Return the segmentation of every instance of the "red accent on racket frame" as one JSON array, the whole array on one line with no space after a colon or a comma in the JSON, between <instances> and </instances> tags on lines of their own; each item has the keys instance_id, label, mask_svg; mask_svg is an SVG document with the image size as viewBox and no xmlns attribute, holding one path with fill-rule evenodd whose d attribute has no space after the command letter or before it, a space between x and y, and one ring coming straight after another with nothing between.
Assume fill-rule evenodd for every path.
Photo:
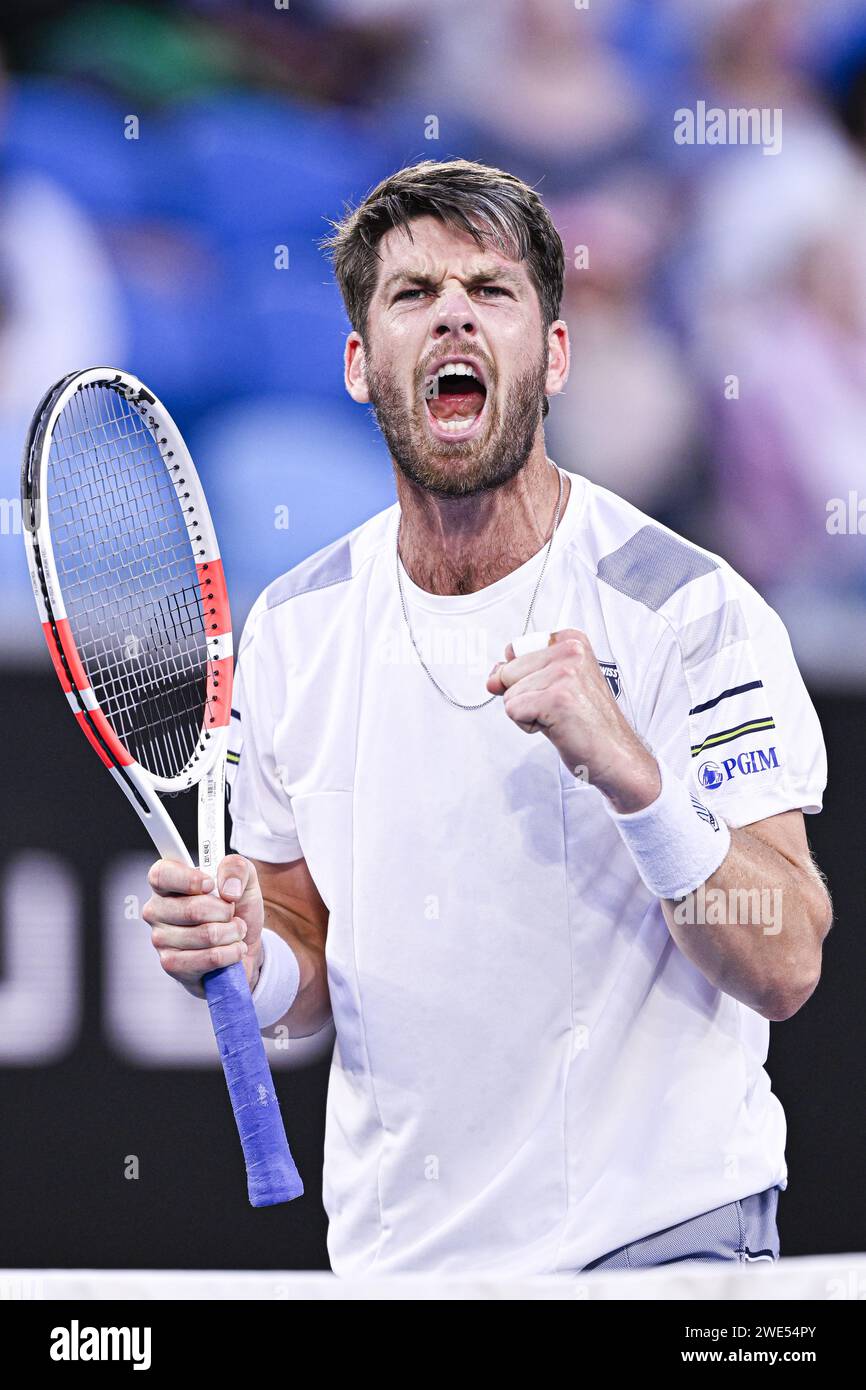
<instances>
[{"instance_id":1,"label":"red accent on racket frame","mask_svg":"<svg viewBox=\"0 0 866 1390\"><path fill-rule=\"evenodd\" d=\"M90 688L90 682L79 656L75 642L67 618L56 620L53 629L50 621L42 624L43 629L55 669L65 692L69 693L74 689L81 691ZM67 664L69 673L61 660L57 647L58 640ZM54 628L56 628L57 638L55 639Z\"/></svg>"},{"instance_id":2,"label":"red accent on racket frame","mask_svg":"<svg viewBox=\"0 0 866 1390\"><path fill-rule=\"evenodd\" d=\"M128 752L117 736L104 713L98 707L88 711L89 716L117 764L124 766L132 764L135 760Z\"/></svg>"},{"instance_id":3,"label":"red accent on racket frame","mask_svg":"<svg viewBox=\"0 0 866 1390\"><path fill-rule=\"evenodd\" d=\"M94 711L86 713L78 711L75 715L78 724L90 744L102 762L109 770L113 770L116 764L113 758L109 756L102 744L97 738L88 719L93 717ZM132 761L126 757L127 762Z\"/></svg>"},{"instance_id":4,"label":"red accent on racket frame","mask_svg":"<svg viewBox=\"0 0 866 1390\"><path fill-rule=\"evenodd\" d=\"M66 694L76 693L83 697L90 689L89 679L78 655L67 619L59 619L55 624L60 645L73 679L71 682L60 654L51 623L46 621L42 626L55 671ZM89 742L104 764L110 768L116 765L127 766L134 761L115 734L105 715L98 707L85 711L75 711L75 717ZM95 727L103 742L96 738Z\"/></svg>"},{"instance_id":5,"label":"red accent on racket frame","mask_svg":"<svg viewBox=\"0 0 866 1390\"><path fill-rule=\"evenodd\" d=\"M222 561L218 558L195 565L201 590L207 638L228 634L231 630L231 622L226 583Z\"/></svg>"},{"instance_id":6,"label":"red accent on racket frame","mask_svg":"<svg viewBox=\"0 0 866 1390\"><path fill-rule=\"evenodd\" d=\"M53 665L64 692L68 694L73 689L65 667L63 663L54 633L54 629L50 620L41 624Z\"/></svg>"}]
</instances>

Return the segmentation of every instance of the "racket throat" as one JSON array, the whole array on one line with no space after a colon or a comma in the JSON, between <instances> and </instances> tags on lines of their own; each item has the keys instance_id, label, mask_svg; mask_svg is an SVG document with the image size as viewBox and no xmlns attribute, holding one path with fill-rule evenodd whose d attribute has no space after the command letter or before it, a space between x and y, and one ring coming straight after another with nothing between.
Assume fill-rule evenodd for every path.
<instances>
[{"instance_id":1,"label":"racket throat","mask_svg":"<svg viewBox=\"0 0 866 1390\"><path fill-rule=\"evenodd\" d=\"M204 872L215 878L217 868L225 853L225 759L221 756L215 764L201 779L198 785L199 800L198 813L199 867Z\"/></svg>"}]
</instances>

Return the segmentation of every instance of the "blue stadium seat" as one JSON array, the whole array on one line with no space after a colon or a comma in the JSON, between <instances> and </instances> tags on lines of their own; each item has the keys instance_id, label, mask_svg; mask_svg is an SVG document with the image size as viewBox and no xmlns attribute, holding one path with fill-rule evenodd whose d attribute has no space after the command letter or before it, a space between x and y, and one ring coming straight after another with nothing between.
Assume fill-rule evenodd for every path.
<instances>
[{"instance_id":1,"label":"blue stadium seat","mask_svg":"<svg viewBox=\"0 0 866 1390\"><path fill-rule=\"evenodd\" d=\"M396 495L390 460L368 409L352 404L323 403L298 394L291 397L267 397L232 403L212 411L189 434L188 439L209 499L225 563L236 633L256 596L267 583L318 549L394 502Z\"/></svg>"},{"instance_id":2,"label":"blue stadium seat","mask_svg":"<svg viewBox=\"0 0 866 1390\"><path fill-rule=\"evenodd\" d=\"M99 221L140 216L156 208L160 183L162 129L154 122L149 129L146 118L136 141L124 138L125 109L88 86L46 78L16 77L9 87L8 105L3 115L4 162L8 168L39 172L55 179Z\"/></svg>"},{"instance_id":3,"label":"blue stadium seat","mask_svg":"<svg viewBox=\"0 0 866 1390\"><path fill-rule=\"evenodd\" d=\"M325 218L340 215L345 200L360 196L388 169L384 149L346 112L311 112L277 99L240 93L230 93L177 107L171 121L174 141L186 151L186 213L203 217L229 237L261 234L279 239L278 234L304 229L315 235L326 230Z\"/></svg>"}]
</instances>

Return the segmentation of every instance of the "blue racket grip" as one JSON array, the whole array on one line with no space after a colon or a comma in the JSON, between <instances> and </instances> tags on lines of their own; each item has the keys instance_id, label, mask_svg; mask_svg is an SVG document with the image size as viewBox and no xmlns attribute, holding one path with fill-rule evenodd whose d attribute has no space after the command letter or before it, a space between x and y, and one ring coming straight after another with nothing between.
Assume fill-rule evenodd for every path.
<instances>
[{"instance_id":1,"label":"blue racket grip","mask_svg":"<svg viewBox=\"0 0 866 1390\"><path fill-rule=\"evenodd\" d=\"M287 1202L303 1194L304 1188L290 1151L268 1062L246 974L240 961L203 976L203 984L246 1163L249 1197L252 1206L261 1207Z\"/></svg>"}]
</instances>

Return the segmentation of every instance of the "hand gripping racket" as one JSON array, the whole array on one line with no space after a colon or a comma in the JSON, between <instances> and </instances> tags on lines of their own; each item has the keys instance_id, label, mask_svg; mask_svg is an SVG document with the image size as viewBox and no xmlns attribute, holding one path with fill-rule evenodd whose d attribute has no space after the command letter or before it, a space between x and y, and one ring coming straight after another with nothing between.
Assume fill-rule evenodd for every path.
<instances>
[{"instance_id":1,"label":"hand gripping racket","mask_svg":"<svg viewBox=\"0 0 866 1390\"><path fill-rule=\"evenodd\" d=\"M81 730L141 817L161 857L192 865L192 858L157 795L199 786L199 866L214 878L224 851L225 760L232 687L232 640L227 592L217 542L199 479L180 433L164 406L133 376L104 366L67 375L46 393L32 421L25 447L22 474L22 511L29 568L41 621L55 669ZM250 1202L257 1208L291 1200L304 1191L286 1140L278 1103L243 965L239 962L204 976L204 988L246 1162Z\"/></svg>"}]
</instances>

